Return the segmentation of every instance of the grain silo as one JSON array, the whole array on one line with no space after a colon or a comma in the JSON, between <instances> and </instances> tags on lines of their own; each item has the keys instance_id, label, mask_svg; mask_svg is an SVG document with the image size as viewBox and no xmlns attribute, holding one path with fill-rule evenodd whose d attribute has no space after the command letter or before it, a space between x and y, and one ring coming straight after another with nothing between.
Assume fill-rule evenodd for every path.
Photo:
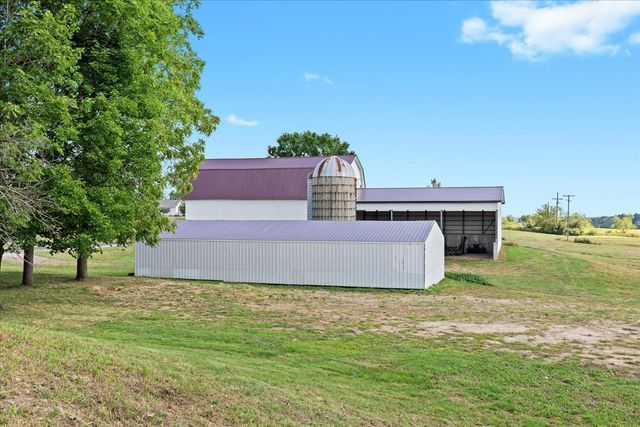
<instances>
[{"instance_id":1,"label":"grain silo","mask_svg":"<svg viewBox=\"0 0 640 427\"><path fill-rule=\"evenodd\" d=\"M336 156L333 156L322 160L317 164L311 176L311 197L309 201L311 205L311 220L356 220L356 177L352 167L347 162Z\"/></svg>"}]
</instances>

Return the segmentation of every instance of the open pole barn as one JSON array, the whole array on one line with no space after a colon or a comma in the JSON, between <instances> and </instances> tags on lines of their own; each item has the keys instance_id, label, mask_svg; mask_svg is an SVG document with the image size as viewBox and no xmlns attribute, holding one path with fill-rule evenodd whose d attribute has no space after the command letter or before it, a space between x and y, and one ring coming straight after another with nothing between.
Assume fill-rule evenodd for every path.
<instances>
[{"instance_id":1,"label":"open pole barn","mask_svg":"<svg viewBox=\"0 0 640 427\"><path fill-rule=\"evenodd\" d=\"M136 243L135 264L135 275L148 277L207 280L247 283L386 288L393 289L424 289L444 279L444 237L435 221L392 222L364 221L312 221L298 220L276 221L269 220L248 221L201 220L197 221L178 221L175 233L163 232L157 246L153 247L140 243Z\"/></svg>"}]
</instances>

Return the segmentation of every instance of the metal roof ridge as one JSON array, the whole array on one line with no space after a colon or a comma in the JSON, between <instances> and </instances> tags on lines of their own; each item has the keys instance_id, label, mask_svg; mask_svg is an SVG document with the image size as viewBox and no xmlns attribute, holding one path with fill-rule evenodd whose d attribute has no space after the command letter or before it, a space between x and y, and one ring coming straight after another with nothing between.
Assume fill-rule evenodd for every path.
<instances>
[{"instance_id":1,"label":"metal roof ridge","mask_svg":"<svg viewBox=\"0 0 640 427\"><path fill-rule=\"evenodd\" d=\"M267 170L300 169L312 169L316 166L296 166L294 167L249 167L233 169L218 169L214 168L210 169L201 169L204 170L241 170L239 171L246 170Z\"/></svg>"},{"instance_id":2,"label":"metal roof ridge","mask_svg":"<svg viewBox=\"0 0 640 427\"><path fill-rule=\"evenodd\" d=\"M325 158L333 156L331 155L326 155L324 156L302 156L280 157L226 157L210 158L206 158L202 161L213 160L261 160L274 159L272 160L281 159L288 159L297 158L301 159L316 158ZM355 155L347 154L349 155L335 155L338 157L358 157Z\"/></svg>"}]
</instances>

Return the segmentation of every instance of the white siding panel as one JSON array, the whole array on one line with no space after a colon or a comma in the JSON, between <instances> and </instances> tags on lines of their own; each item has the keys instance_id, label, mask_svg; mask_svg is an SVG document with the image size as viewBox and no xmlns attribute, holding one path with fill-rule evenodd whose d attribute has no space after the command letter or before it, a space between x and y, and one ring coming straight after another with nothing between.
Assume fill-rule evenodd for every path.
<instances>
[{"instance_id":1,"label":"white siding panel","mask_svg":"<svg viewBox=\"0 0 640 427\"><path fill-rule=\"evenodd\" d=\"M494 202L357 202L357 210L376 211L388 211L392 210L397 211L437 211L441 210L452 211L460 211L464 210L469 211L494 211L498 210L501 204Z\"/></svg>"},{"instance_id":2,"label":"white siding panel","mask_svg":"<svg viewBox=\"0 0 640 427\"><path fill-rule=\"evenodd\" d=\"M444 256L445 242L444 237L437 224L431 231L427 239L425 246L425 272L426 282L425 284L427 288L440 282L444 277Z\"/></svg>"},{"instance_id":3,"label":"white siding panel","mask_svg":"<svg viewBox=\"0 0 640 427\"><path fill-rule=\"evenodd\" d=\"M186 220L307 220L307 200L185 200Z\"/></svg>"},{"instance_id":4,"label":"white siding panel","mask_svg":"<svg viewBox=\"0 0 640 427\"><path fill-rule=\"evenodd\" d=\"M320 242L225 241L165 239L153 248L140 243L136 244L135 274L140 276L254 283L315 285L409 289L425 289L425 283L429 282L425 275L425 243ZM444 268L443 248L439 248L442 266ZM437 264L438 256L429 261Z\"/></svg>"},{"instance_id":5,"label":"white siding panel","mask_svg":"<svg viewBox=\"0 0 640 427\"><path fill-rule=\"evenodd\" d=\"M502 243L502 209L501 205L498 205L498 209L496 213L496 237L494 250L493 255L494 260L497 260L501 249Z\"/></svg>"}]
</instances>

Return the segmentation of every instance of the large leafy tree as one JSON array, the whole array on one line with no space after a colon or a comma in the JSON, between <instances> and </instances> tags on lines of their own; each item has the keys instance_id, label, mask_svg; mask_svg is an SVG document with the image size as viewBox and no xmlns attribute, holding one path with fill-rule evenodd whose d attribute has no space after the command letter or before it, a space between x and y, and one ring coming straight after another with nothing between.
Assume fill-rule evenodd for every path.
<instances>
[{"instance_id":1,"label":"large leafy tree","mask_svg":"<svg viewBox=\"0 0 640 427\"><path fill-rule=\"evenodd\" d=\"M75 103L74 93L78 79L75 67L78 56L77 52L71 45L70 39L75 29L76 16L73 8L62 6L53 12L42 7L39 3L22 0L7 0L0 3L0 103L0 258L7 244L24 247L25 257L23 283L30 284L33 279L33 247L38 237L51 232L54 222L47 212L52 203L48 195L52 187L57 184L56 175L61 165L50 164L48 160L59 156L62 144L75 136L72 120L72 110Z\"/></svg>"},{"instance_id":2,"label":"large leafy tree","mask_svg":"<svg viewBox=\"0 0 640 427\"><path fill-rule=\"evenodd\" d=\"M171 228L172 224L159 210L158 203L167 189L184 194L190 190L190 184L204 155L204 142L201 136L212 133L219 120L196 97L203 63L191 48L189 37L203 35L191 12L197 3L193 1L138 0L134 2L115 0L88 1L82 0L42 1L43 6L55 13L67 7L74 8L77 28L71 39L73 48L81 52L77 64L80 82L76 92L76 108L72 123L78 133L61 147L60 160L71 167L58 177L60 184L51 193L56 200L54 215L59 223L59 229L52 238L52 248L56 251L68 251L77 258L77 280L87 277L87 260L104 243L129 244L137 240L155 244L160 232Z\"/></svg>"},{"instance_id":3,"label":"large leafy tree","mask_svg":"<svg viewBox=\"0 0 640 427\"><path fill-rule=\"evenodd\" d=\"M284 133L278 138L276 146L268 146L267 152L269 157L298 157L317 156L346 155L355 154L355 151L350 150L349 143L341 140L338 136L333 136L327 133L320 134L309 131L304 132Z\"/></svg>"},{"instance_id":4,"label":"large leafy tree","mask_svg":"<svg viewBox=\"0 0 640 427\"><path fill-rule=\"evenodd\" d=\"M47 219L45 212L46 197L43 189L42 170L38 161L33 155L36 144L29 140L25 140L20 130L5 123L0 123L0 268L5 250L10 246L19 246L22 239L37 224L42 228L46 226ZM31 260L27 260L26 266L29 270L32 266Z\"/></svg>"}]
</instances>

